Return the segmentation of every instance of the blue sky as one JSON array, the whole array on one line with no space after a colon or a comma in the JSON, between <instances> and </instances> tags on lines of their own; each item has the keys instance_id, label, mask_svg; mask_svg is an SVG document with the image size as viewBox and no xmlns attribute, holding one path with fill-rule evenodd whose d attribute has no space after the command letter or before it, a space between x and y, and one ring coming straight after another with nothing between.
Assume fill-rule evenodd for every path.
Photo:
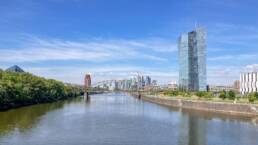
<instances>
[{"instance_id":1,"label":"blue sky","mask_svg":"<svg viewBox=\"0 0 258 145\"><path fill-rule=\"evenodd\" d=\"M82 83L83 75L88 72L92 73L95 82L106 79L120 79L127 78L136 71L140 72L145 75L149 75L156 79L161 83L167 83L178 79L178 62L177 39L181 33L193 30L196 24L205 27L207 31L207 60L208 84L232 84L234 80L238 79L241 72L252 69L256 69L258 58L258 2L255 0L184 0L180 1L168 0L25 0L2 0L0 3L0 68L5 69L11 65L16 64L28 71L37 75L73 83Z\"/></svg>"}]
</instances>

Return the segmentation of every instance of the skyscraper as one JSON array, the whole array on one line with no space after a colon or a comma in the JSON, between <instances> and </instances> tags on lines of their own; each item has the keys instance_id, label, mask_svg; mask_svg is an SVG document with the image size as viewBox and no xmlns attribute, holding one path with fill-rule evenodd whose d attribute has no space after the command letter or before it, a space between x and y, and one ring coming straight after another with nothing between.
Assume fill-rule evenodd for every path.
<instances>
[{"instance_id":1,"label":"skyscraper","mask_svg":"<svg viewBox=\"0 0 258 145\"><path fill-rule=\"evenodd\" d=\"M146 76L145 82L145 86L150 86L151 84L151 77L150 76Z\"/></svg>"},{"instance_id":2,"label":"skyscraper","mask_svg":"<svg viewBox=\"0 0 258 145\"><path fill-rule=\"evenodd\" d=\"M204 29L202 28L196 28L195 30L181 35L179 38L178 44L179 54L179 88L184 90L191 91L205 91L207 86L206 69L206 33Z\"/></svg>"},{"instance_id":3,"label":"skyscraper","mask_svg":"<svg viewBox=\"0 0 258 145\"><path fill-rule=\"evenodd\" d=\"M84 86L85 90L91 87L91 78L90 74L86 74L85 77L84 82Z\"/></svg>"}]
</instances>

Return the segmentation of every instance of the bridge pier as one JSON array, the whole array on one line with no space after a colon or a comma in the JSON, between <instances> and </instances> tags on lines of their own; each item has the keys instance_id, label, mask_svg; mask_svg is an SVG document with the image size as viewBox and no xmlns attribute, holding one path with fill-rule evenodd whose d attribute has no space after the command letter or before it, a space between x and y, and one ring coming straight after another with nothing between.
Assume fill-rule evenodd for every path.
<instances>
[{"instance_id":1,"label":"bridge pier","mask_svg":"<svg viewBox=\"0 0 258 145\"><path fill-rule=\"evenodd\" d=\"M84 96L87 102L88 101L90 100L89 92L87 90L84 95Z\"/></svg>"},{"instance_id":2,"label":"bridge pier","mask_svg":"<svg viewBox=\"0 0 258 145\"><path fill-rule=\"evenodd\" d=\"M142 93L138 92L138 99L141 99L141 94Z\"/></svg>"}]
</instances>

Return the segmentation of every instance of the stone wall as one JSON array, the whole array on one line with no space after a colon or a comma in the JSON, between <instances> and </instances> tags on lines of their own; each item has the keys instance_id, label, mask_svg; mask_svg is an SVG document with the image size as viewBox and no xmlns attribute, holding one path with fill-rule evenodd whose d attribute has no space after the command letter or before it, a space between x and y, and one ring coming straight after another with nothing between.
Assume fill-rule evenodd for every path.
<instances>
[{"instance_id":1,"label":"stone wall","mask_svg":"<svg viewBox=\"0 0 258 145\"><path fill-rule=\"evenodd\" d=\"M159 104L168 106L177 107L187 108L201 110L216 112L225 113L229 114L228 113L237 115L252 116L258 116L258 107L257 105L249 104L238 104L230 103L218 102L214 102L195 100L189 100L179 99L164 97L160 97L148 96L146 95L141 97L143 100Z\"/></svg>"}]
</instances>

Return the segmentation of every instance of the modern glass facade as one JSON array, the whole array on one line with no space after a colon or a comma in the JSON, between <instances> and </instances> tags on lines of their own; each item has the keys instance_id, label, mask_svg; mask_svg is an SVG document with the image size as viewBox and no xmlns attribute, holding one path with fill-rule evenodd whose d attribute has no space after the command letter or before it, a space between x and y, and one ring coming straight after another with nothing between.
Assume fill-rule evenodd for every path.
<instances>
[{"instance_id":1,"label":"modern glass facade","mask_svg":"<svg viewBox=\"0 0 258 145\"><path fill-rule=\"evenodd\" d=\"M179 38L178 44L179 54L179 87L184 90L191 91L206 91L207 82L206 71L206 33L204 29L202 28L197 28L193 31L185 34L182 34Z\"/></svg>"},{"instance_id":2,"label":"modern glass facade","mask_svg":"<svg viewBox=\"0 0 258 145\"><path fill-rule=\"evenodd\" d=\"M178 48L179 46L179 87L182 89L186 90L188 88L189 80L189 72L188 67L189 69L188 52L188 34L182 34L179 39Z\"/></svg>"}]
</instances>

